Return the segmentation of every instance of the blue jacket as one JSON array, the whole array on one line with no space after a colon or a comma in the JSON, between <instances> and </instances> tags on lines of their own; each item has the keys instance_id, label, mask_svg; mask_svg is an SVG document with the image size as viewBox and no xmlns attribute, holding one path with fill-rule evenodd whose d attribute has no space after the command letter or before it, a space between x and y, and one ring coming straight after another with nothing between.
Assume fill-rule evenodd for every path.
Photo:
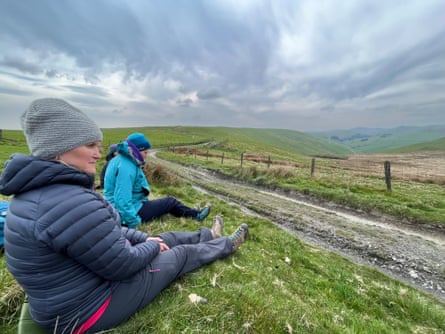
<instances>
[{"instance_id":1,"label":"blue jacket","mask_svg":"<svg viewBox=\"0 0 445 334\"><path fill-rule=\"evenodd\" d=\"M142 223L138 211L142 208L143 202L148 201L148 197L150 190L150 186L143 171L139 162L132 155L128 143L124 141L118 144L118 155L109 162L106 171L104 183L104 195L108 200L119 212L123 223L133 228Z\"/></svg>"},{"instance_id":2,"label":"blue jacket","mask_svg":"<svg viewBox=\"0 0 445 334\"><path fill-rule=\"evenodd\" d=\"M113 292L117 286L143 269L160 253L159 245L154 241L146 242L147 233L121 227L119 215L109 203L99 194L92 190L94 177L79 170L56 161L43 160L36 157L16 153L6 164L0 179L0 193L7 196L14 195L10 202L5 228L5 255L8 269L23 288L29 298L30 312L36 322L55 333L70 333L72 328L84 323ZM57 330L53 331L57 320Z\"/></svg>"}]
</instances>

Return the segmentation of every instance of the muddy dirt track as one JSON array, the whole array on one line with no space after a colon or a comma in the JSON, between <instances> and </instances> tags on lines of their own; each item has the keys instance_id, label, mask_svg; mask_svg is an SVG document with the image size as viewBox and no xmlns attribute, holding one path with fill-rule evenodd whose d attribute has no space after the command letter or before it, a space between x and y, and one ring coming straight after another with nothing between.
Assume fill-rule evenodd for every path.
<instances>
[{"instance_id":1,"label":"muddy dirt track","mask_svg":"<svg viewBox=\"0 0 445 334\"><path fill-rule=\"evenodd\" d=\"M266 218L289 232L298 236L301 240L314 246L336 252L358 263L371 266L394 278L405 282L436 297L445 303L445 227L437 224L413 224L388 216L358 212L330 203L320 203L309 197L295 193L288 193L257 187L204 170L180 165L161 160L163 164L172 168L181 177L191 182L195 187L232 203L239 205L246 213Z\"/></svg>"}]
</instances>

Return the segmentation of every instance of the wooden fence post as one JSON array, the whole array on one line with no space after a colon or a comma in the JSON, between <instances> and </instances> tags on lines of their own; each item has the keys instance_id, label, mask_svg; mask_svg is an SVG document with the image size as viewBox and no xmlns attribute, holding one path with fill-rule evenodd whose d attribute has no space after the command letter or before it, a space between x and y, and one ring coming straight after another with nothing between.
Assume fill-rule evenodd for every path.
<instances>
[{"instance_id":1,"label":"wooden fence post","mask_svg":"<svg viewBox=\"0 0 445 334\"><path fill-rule=\"evenodd\" d=\"M221 160L221 164L223 164L224 158L224 151L222 154Z\"/></svg>"},{"instance_id":2,"label":"wooden fence post","mask_svg":"<svg viewBox=\"0 0 445 334\"><path fill-rule=\"evenodd\" d=\"M271 162L271 158L269 154L268 158L267 167L269 170Z\"/></svg>"},{"instance_id":3,"label":"wooden fence post","mask_svg":"<svg viewBox=\"0 0 445 334\"><path fill-rule=\"evenodd\" d=\"M245 153L241 153L240 162L240 166L242 169L243 161L243 154Z\"/></svg>"},{"instance_id":4,"label":"wooden fence post","mask_svg":"<svg viewBox=\"0 0 445 334\"><path fill-rule=\"evenodd\" d=\"M315 170L315 158L312 158L311 163L311 169L310 174L312 178Z\"/></svg>"},{"instance_id":5,"label":"wooden fence post","mask_svg":"<svg viewBox=\"0 0 445 334\"><path fill-rule=\"evenodd\" d=\"M0 139L2 139L2 129L0 129Z\"/></svg>"},{"instance_id":6,"label":"wooden fence post","mask_svg":"<svg viewBox=\"0 0 445 334\"><path fill-rule=\"evenodd\" d=\"M207 150L206 155L206 160L208 160L209 156L209 150Z\"/></svg>"},{"instance_id":7,"label":"wooden fence post","mask_svg":"<svg viewBox=\"0 0 445 334\"><path fill-rule=\"evenodd\" d=\"M387 188L387 191L392 191L391 182L391 168L390 161L385 161L384 164L385 176L385 180Z\"/></svg>"}]
</instances>

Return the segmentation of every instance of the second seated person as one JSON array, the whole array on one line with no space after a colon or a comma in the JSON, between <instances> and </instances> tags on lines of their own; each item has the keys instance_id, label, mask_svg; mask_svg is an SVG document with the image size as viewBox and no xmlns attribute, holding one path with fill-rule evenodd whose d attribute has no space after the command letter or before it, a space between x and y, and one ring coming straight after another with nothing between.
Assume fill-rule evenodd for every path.
<instances>
[{"instance_id":1,"label":"second seated person","mask_svg":"<svg viewBox=\"0 0 445 334\"><path fill-rule=\"evenodd\" d=\"M133 228L144 222L150 222L168 213L176 217L184 217L192 218L198 221L203 221L210 213L211 206L208 204L202 209L189 207L184 204L172 196L168 196L160 199L149 200L150 186L142 168L145 164L145 160L151 147L150 141L141 133L133 133L128 136L126 140L121 142L117 146L117 156L110 161L106 170L104 182L104 196L110 201L120 214L123 225Z\"/></svg>"}]
</instances>

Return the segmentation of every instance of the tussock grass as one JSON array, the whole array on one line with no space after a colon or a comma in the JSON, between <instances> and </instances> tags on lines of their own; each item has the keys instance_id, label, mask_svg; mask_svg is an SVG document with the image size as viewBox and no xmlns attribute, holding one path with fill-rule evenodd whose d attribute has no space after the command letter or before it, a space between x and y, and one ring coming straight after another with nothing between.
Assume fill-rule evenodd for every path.
<instances>
[{"instance_id":1,"label":"tussock grass","mask_svg":"<svg viewBox=\"0 0 445 334\"><path fill-rule=\"evenodd\" d=\"M0 261L0 322L0 326L11 326L17 321L15 320L19 315L20 309L22 302L24 298L24 292L7 270L6 265L3 254L2 253Z\"/></svg>"},{"instance_id":2,"label":"tussock grass","mask_svg":"<svg viewBox=\"0 0 445 334\"><path fill-rule=\"evenodd\" d=\"M282 166L280 167L271 167L271 168L267 170L267 175L274 178L289 178L295 175L295 169L291 167Z\"/></svg>"},{"instance_id":3,"label":"tussock grass","mask_svg":"<svg viewBox=\"0 0 445 334\"><path fill-rule=\"evenodd\" d=\"M177 176L165 168L162 164L158 163L154 163L149 160L144 168L144 172L150 184L161 186L175 186L179 184L179 180Z\"/></svg>"}]
</instances>

